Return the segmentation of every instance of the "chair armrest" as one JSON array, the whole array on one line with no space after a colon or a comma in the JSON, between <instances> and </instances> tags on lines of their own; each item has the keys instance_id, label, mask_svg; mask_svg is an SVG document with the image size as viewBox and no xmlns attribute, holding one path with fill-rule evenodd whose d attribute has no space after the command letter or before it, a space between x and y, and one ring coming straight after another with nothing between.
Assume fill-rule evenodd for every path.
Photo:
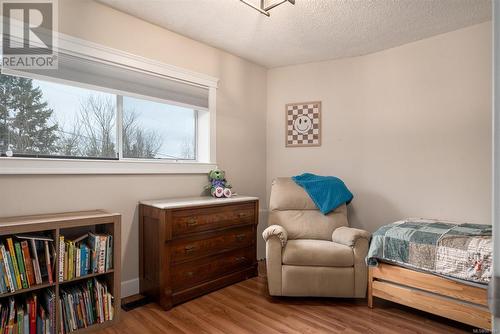
<instances>
[{"instance_id":1,"label":"chair armrest","mask_svg":"<svg viewBox=\"0 0 500 334\"><path fill-rule=\"evenodd\" d=\"M271 225L264 230L262 234L263 238L266 242L273 236L278 238L283 248L286 245L287 241L287 233L285 229L282 226L278 225Z\"/></svg>"},{"instance_id":2,"label":"chair armrest","mask_svg":"<svg viewBox=\"0 0 500 334\"><path fill-rule=\"evenodd\" d=\"M332 241L338 243L342 244L347 246L354 247L356 243L359 239L364 239L369 241L371 237L370 233L364 230L354 228L346 227L339 227L333 231L332 236Z\"/></svg>"}]
</instances>

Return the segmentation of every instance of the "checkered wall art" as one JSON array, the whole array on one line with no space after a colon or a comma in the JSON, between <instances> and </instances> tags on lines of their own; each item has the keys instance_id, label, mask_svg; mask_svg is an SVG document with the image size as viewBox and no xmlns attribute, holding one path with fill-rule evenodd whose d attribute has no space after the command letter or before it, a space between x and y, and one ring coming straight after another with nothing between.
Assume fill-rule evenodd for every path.
<instances>
[{"instance_id":1,"label":"checkered wall art","mask_svg":"<svg viewBox=\"0 0 500 334\"><path fill-rule=\"evenodd\" d=\"M294 147L317 146L321 146L321 104L320 100L315 102L309 102L286 104L286 147Z\"/></svg>"}]
</instances>

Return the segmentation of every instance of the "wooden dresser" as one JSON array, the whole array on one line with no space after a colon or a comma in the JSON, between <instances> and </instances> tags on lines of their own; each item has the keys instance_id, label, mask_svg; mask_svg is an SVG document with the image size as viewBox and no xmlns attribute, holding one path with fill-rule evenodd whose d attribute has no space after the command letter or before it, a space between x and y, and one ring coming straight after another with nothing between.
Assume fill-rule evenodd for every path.
<instances>
[{"instance_id":1,"label":"wooden dresser","mask_svg":"<svg viewBox=\"0 0 500 334\"><path fill-rule=\"evenodd\" d=\"M231 198L216 199L211 197L186 198L146 201L139 204L140 293L159 303L165 309L169 309L174 305L223 287L257 275L256 246L256 230L258 222L258 199L254 197L235 196Z\"/></svg>"}]
</instances>

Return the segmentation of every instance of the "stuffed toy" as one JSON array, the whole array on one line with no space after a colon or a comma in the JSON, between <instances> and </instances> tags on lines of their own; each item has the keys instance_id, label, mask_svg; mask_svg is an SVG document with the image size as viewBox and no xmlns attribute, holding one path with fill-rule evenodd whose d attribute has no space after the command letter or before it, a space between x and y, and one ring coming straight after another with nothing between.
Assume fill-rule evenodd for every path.
<instances>
[{"instance_id":1,"label":"stuffed toy","mask_svg":"<svg viewBox=\"0 0 500 334\"><path fill-rule=\"evenodd\" d=\"M230 183L226 181L225 176L225 172L219 169L215 169L210 171L208 175L210 183L206 187L207 190L210 190L210 194L214 197L220 198L224 197L228 198L232 196L232 192L231 189L232 187Z\"/></svg>"}]
</instances>

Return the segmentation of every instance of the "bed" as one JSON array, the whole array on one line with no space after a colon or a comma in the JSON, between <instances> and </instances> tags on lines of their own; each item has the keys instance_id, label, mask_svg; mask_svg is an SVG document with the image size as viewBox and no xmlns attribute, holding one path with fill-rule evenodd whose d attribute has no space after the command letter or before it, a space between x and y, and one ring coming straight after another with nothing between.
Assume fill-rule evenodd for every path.
<instances>
[{"instance_id":1,"label":"bed","mask_svg":"<svg viewBox=\"0 0 500 334\"><path fill-rule=\"evenodd\" d=\"M373 308L373 297L378 297L484 329L491 330L491 315L488 309L487 287L492 273L492 225L462 224L425 219L408 219L383 226L373 234L367 258L369 268L368 291L368 307Z\"/></svg>"}]
</instances>

